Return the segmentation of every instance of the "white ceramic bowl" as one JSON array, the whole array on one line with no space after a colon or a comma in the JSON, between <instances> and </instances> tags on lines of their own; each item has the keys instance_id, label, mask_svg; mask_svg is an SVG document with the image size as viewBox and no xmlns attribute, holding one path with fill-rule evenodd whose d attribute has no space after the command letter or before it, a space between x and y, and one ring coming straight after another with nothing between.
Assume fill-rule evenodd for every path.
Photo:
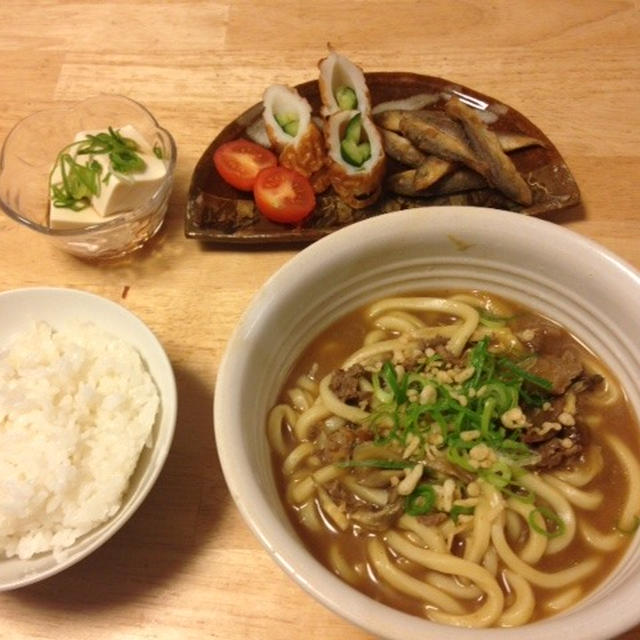
<instances>
[{"instance_id":1,"label":"white ceramic bowl","mask_svg":"<svg viewBox=\"0 0 640 640\"><path fill-rule=\"evenodd\" d=\"M274 483L265 426L268 409L273 405L292 363L311 339L340 315L384 295L448 288L488 290L531 307L559 321L600 355L618 375L636 412L640 416L640 344L637 339L640 322L640 275L605 249L556 224L507 212L467 207L437 207L389 214L354 224L306 248L280 269L258 293L231 339L218 374L214 405L215 431L219 455L230 491L241 513L265 548L289 575L325 606L378 637L396 640L475 640L498 637L502 640L544 640L567 637L588 640L611 638L640 621L640 558L637 535L623 561L606 583L567 613L520 628L476 631L442 626L387 608L352 589L317 562L305 548L285 515Z\"/></svg>"},{"instance_id":2,"label":"white ceramic bowl","mask_svg":"<svg viewBox=\"0 0 640 640\"><path fill-rule=\"evenodd\" d=\"M0 293L0 350L13 335L25 330L31 321L44 321L55 328L61 327L69 319L80 319L89 321L127 342L139 352L156 384L160 397L160 410L152 430L153 445L143 450L119 510L112 518L80 538L66 550L64 559L56 560L52 553L39 554L28 560L0 559L0 591L18 588L51 576L76 563L108 540L132 515L142 502L152 487L162 468L172 443L177 411L177 397L175 379L171 365L160 343L147 326L136 316L120 305L101 297L79 290L56 288L25 288Z\"/></svg>"}]
</instances>

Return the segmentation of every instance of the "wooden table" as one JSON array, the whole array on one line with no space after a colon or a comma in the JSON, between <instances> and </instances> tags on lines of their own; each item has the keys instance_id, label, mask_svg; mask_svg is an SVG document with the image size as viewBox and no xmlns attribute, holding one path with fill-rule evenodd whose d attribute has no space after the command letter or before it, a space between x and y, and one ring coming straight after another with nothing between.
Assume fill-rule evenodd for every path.
<instances>
[{"instance_id":1,"label":"wooden table","mask_svg":"<svg viewBox=\"0 0 640 640\"><path fill-rule=\"evenodd\" d=\"M170 0L4 0L0 5L0 139L21 117L59 102L71 102L104 91L125 94L145 104L174 135L179 149L176 182L164 230L150 246L126 261L106 267L89 264L66 255L4 216L0 216L0 290L36 285L70 286L100 294L139 314L164 344L176 372L180 404L175 441L158 483L137 513L115 537L83 562L39 584L0 595L0 638L59 638L279 640L304 637L308 640L363 639L370 637L324 609L296 585L273 563L242 521L226 489L213 439L212 402L216 373L226 343L245 306L267 278L294 254L294 250L217 250L184 237L184 214L191 172L204 149L228 121L259 100L266 85L278 82L292 84L313 78L328 41L369 71L410 71L444 77L498 98L522 112L547 134L563 154L582 191L582 204L547 218L598 241L640 269L640 108L640 18L637 1L558 1L464 2L364 1ZM640 626L624 638L640 638Z\"/></svg>"}]
</instances>

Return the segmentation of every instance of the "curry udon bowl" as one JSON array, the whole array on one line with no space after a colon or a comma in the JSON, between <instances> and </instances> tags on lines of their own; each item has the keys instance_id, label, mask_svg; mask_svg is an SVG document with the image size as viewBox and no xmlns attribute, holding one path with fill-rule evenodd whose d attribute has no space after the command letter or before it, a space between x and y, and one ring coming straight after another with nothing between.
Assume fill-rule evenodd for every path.
<instances>
[{"instance_id":1,"label":"curry udon bowl","mask_svg":"<svg viewBox=\"0 0 640 640\"><path fill-rule=\"evenodd\" d=\"M635 605L640 594L640 559L637 536L633 536L621 561L599 586L564 611L511 629L468 629L441 624L388 607L348 585L321 564L302 542L283 505L272 463L266 425L270 409L275 405L296 360L315 337L345 314L386 296L434 290L484 290L553 319L596 354L617 377L636 416L640 414L640 348L636 339L640 318L640 274L610 252L578 234L549 222L501 211L466 207L433 208L387 214L350 226L304 249L270 278L252 302L229 343L217 379L214 414L216 440L223 471L234 500L247 523L272 557L300 586L329 609L376 636L393 640L423 639L456 640L499 636L504 640L546 640L559 637L610 638L640 622L640 612Z\"/></svg>"}]
</instances>

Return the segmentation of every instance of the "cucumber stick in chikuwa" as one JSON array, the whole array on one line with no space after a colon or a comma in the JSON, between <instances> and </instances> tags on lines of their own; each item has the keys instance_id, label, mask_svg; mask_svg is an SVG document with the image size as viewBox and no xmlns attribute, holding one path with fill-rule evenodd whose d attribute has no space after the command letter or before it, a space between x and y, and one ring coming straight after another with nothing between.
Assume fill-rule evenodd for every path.
<instances>
[{"instance_id":1,"label":"cucumber stick in chikuwa","mask_svg":"<svg viewBox=\"0 0 640 640\"><path fill-rule=\"evenodd\" d=\"M346 86L340 86L336 91L335 98L339 108L345 111L353 110L358 108L358 103L357 96L353 88Z\"/></svg>"},{"instance_id":2,"label":"cucumber stick in chikuwa","mask_svg":"<svg viewBox=\"0 0 640 640\"><path fill-rule=\"evenodd\" d=\"M361 141L362 133L362 116L358 112L348 123L345 129L344 136L341 142L341 155L344 160L353 166L360 167L371 157L371 148L368 141Z\"/></svg>"},{"instance_id":3,"label":"cucumber stick in chikuwa","mask_svg":"<svg viewBox=\"0 0 640 640\"><path fill-rule=\"evenodd\" d=\"M297 136L299 125L299 117L294 113L283 113L279 114L273 114L277 122L283 130L284 132L293 137Z\"/></svg>"}]
</instances>

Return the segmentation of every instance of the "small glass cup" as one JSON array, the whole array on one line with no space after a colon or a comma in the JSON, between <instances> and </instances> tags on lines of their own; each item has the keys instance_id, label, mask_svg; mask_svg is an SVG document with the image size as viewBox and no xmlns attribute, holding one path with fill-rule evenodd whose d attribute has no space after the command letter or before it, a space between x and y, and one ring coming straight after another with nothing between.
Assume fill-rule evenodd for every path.
<instances>
[{"instance_id":1,"label":"small glass cup","mask_svg":"<svg viewBox=\"0 0 640 640\"><path fill-rule=\"evenodd\" d=\"M117 258L136 250L157 233L164 220L172 187L177 153L174 139L169 132L160 126L152 114L142 105L124 96L116 95L99 95L70 106L58 107L38 112L20 121L9 133L0 152L0 207L13 219L35 231L46 235L60 248L81 258ZM153 195L137 207L114 216L100 223L72 229L56 229L49 226L49 176L60 150L70 143L79 131L122 127L128 124L133 125L159 154L166 166L166 175Z\"/></svg>"}]
</instances>

